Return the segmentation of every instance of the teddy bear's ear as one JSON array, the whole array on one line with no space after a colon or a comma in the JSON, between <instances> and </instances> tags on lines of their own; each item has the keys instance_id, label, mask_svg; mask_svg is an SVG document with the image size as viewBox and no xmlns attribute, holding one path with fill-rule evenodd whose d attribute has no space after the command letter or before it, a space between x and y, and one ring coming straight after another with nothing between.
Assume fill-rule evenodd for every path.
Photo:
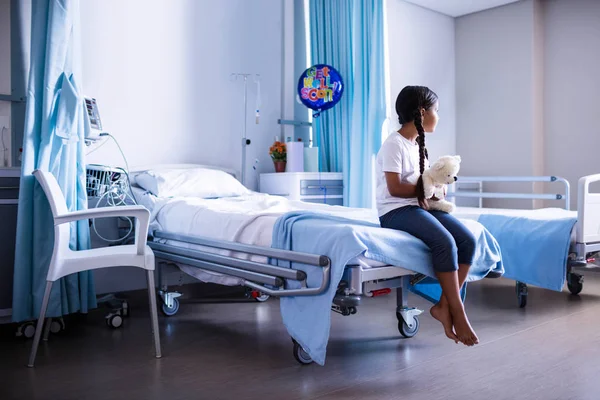
<instances>
[{"instance_id":1,"label":"teddy bear's ear","mask_svg":"<svg viewBox=\"0 0 600 400\"><path fill-rule=\"evenodd\" d=\"M461 157L458 155L454 156L454 157L456 160L457 161L460 163L461 161Z\"/></svg>"}]
</instances>

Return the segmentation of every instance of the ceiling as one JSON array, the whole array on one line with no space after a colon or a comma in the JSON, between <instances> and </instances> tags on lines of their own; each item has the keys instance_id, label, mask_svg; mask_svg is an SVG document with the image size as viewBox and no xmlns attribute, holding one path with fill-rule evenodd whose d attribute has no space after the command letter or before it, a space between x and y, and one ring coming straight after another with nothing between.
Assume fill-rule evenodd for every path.
<instances>
[{"instance_id":1,"label":"ceiling","mask_svg":"<svg viewBox=\"0 0 600 400\"><path fill-rule=\"evenodd\" d=\"M521 0L405 0L405 1L448 15L452 17L457 17L468 14L520 1Z\"/></svg>"}]
</instances>

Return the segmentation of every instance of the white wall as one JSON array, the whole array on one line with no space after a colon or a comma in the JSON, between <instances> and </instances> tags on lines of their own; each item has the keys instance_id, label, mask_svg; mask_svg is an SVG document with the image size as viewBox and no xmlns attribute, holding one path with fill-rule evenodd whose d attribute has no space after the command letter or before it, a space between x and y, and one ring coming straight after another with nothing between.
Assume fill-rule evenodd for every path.
<instances>
[{"instance_id":1,"label":"white wall","mask_svg":"<svg viewBox=\"0 0 600 400\"><path fill-rule=\"evenodd\" d=\"M545 111L544 115L545 135L544 153L546 158L545 173L563 176L568 179L572 186L572 208L576 207L577 181L583 175L600 173L600 113L598 109L600 102L600 46L600 2L592 0L549 0L544 3L544 25L545 45L544 52L545 80Z\"/></svg>"},{"instance_id":2,"label":"white wall","mask_svg":"<svg viewBox=\"0 0 600 400\"><path fill-rule=\"evenodd\" d=\"M396 96L405 85L422 85L428 87L438 94L440 105L440 121L436 132L426 137L426 144L432 161L440 156L455 153L456 132L455 109L455 23L453 18L432 11L400 0L386 0L386 15L388 31L390 78L389 102L392 108L389 116L393 122L391 129L397 129L397 115L395 111Z\"/></svg>"},{"instance_id":3,"label":"white wall","mask_svg":"<svg viewBox=\"0 0 600 400\"><path fill-rule=\"evenodd\" d=\"M535 61L535 55L540 53L541 38L534 39L534 32L539 23L534 16L537 6L533 0L527 0L461 17L456 19L456 85L457 101L456 112L457 124L456 149L462 158L461 175L538 175L542 173L543 162L540 151L541 139L541 111L539 104L542 87L536 77L540 73L541 65ZM491 185L485 185L492 190L505 189L509 186L515 190L531 190L531 185ZM532 201L513 201L501 200L501 204L508 207L532 207ZM499 200L488 200L483 203L489 206L496 206Z\"/></svg>"},{"instance_id":4,"label":"white wall","mask_svg":"<svg viewBox=\"0 0 600 400\"><path fill-rule=\"evenodd\" d=\"M278 0L180 0L175 2L163 0L88 0L81 2L83 38L86 45L83 52L85 94L97 97L105 130L117 137L131 165L184 162L213 164L240 170L243 121L243 83L230 81L231 72L260 73L262 101L261 124L255 125L254 111L257 88L251 81L248 86L248 137L253 141L248 150L248 186L254 187L256 180L250 173L253 159L260 158L259 170L266 171L274 169L268 155L268 149L275 135L282 131L277 121L281 114L282 40L282 2ZM89 156L88 161L122 166L123 162L114 144L108 143Z\"/></svg>"},{"instance_id":5,"label":"white wall","mask_svg":"<svg viewBox=\"0 0 600 400\"><path fill-rule=\"evenodd\" d=\"M463 167L461 171L464 175L557 175L568 179L571 184L571 208L575 210L577 198L577 181L582 176L600 172L597 150L600 146L598 130L600 115L596 110L600 97L600 80L597 67L600 63L600 2L589 0L525 0L517 3L458 18L456 22L457 96L457 152L463 156ZM488 200L483 203L488 206L518 207L563 206L557 201L536 202L526 201ZM532 191L531 185L490 185L488 189ZM534 191L561 189L557 184L533 187Z\"/></svg>"},{"instance_id":6,"label":"white wall","mask_svg":"<svg viewBox=\"0 0 600 400\"><path fill-rule=\"evenodd\" d=\"M104 127L117 138L127 157L130 166L160 163L198 163L218 165L240 170L243 120L243 81L230 81L232 71L261 74L261 118L259 126L255 124L254 110L256 99L256 87L251 80L248 85L248 137L253 141L247 152L247 186L255 188L257 178L251 173L253 159L260 158L259 170L270 172L273 168L267 151L274 137L282 131L276 120L281 116L283 55L282 28L283 2L279 0L179 0L174 2L166 0L86 0L81 3L81 22L84 47L83 52L84 87L86 94L97 98ZM96 288L99 293L144 288L144 275L131 268L121 268L117 271L95 273ZM115 144L109 141L89 156L87 162L125 166Z\"/></svg>"}]
</instances>

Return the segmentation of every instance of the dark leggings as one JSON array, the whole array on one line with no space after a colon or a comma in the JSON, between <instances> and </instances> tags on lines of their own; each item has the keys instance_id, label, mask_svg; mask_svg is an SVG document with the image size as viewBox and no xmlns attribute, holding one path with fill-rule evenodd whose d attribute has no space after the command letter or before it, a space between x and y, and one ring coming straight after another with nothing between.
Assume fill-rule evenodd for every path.
<instances>
[{"instance_id":1,"label":"dark leggings","mask_svg":"<svg viewBox=\"0 0 600 400\"><path fill-rule=\"evenodd\" d=\"M450 214L441 211L433 210L427 211L417 206L404 206L391 211L380 217L381 227L404 231L423 241L432 251L433 268L437 272L451 272L457 270L459 264L471 264L474 256L476 240L473 234L460 221Z\"/></svg>"}]
</instances>

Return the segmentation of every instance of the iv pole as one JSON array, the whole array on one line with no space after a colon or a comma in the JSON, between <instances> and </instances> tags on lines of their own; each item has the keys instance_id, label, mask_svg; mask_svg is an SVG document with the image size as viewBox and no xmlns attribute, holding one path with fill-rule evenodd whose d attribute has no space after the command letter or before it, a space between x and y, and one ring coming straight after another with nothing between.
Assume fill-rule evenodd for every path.
<instances>
[{"instance_id":1,"label":"iv pole","mask_svg":"<svg viewBox=\"0 0 600 400\"><path fill-rule=\"evenodd\" d=\"M231 73L231 79L236 81L239 77L244 79L244 125L242 143L242 156L241 177L241 181L244 186L246 185L246 147L252 143L247 137L247 80L249 76L255 75L255 81L256 83L261 75L256 74L242 73ZM258 122L258 114L257 116L257 124Z\"/></svg>"}]
</instances>

